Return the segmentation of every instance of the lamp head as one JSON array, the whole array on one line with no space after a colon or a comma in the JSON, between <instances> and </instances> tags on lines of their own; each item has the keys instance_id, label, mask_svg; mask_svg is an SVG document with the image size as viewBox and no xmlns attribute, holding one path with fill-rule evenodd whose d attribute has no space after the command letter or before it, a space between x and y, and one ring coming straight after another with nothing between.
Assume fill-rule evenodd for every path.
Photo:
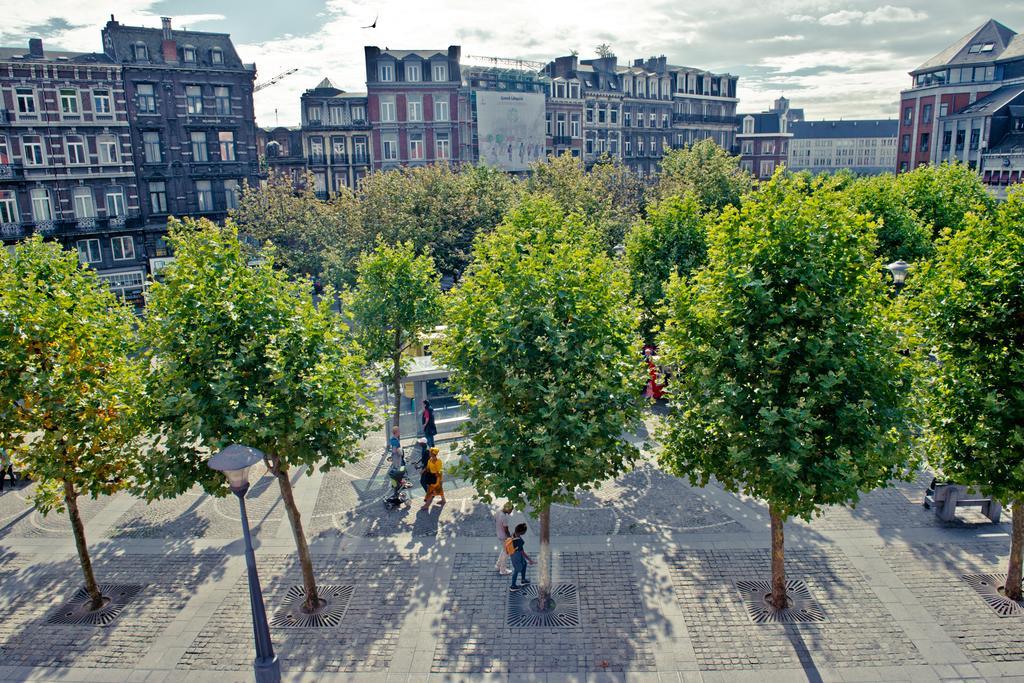
<instances>
[{"instance_id":1,"label":"lamp head","mask_svg":"<svg viewBox=\"0 0 1024 683\"><path fill-rule=\"evenodd\" d=\"M208 459L208 466L215 470L223 472L232 491L240 491L249 485L248 474L251 466L263 460L264 454L257 449L237 444L232 444Z\"/></svg>"},{"instance_id":2,"label":"lamp head","mask_svg":"<svg viewBox=\"0 0 1024 683\"><path fill-rule=\"evenodd\" d=\"M886 268L892 275L894 285L901 286L904 284L910 265L904 261L899 260L886 266Z\"/></svg>"}]
</instances>

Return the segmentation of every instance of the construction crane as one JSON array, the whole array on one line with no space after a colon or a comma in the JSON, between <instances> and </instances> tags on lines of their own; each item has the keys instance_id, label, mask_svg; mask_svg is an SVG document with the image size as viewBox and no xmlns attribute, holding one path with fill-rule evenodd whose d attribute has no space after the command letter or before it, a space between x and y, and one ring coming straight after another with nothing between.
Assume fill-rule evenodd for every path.
<instances>
[{"instance_id":1,"label":"construction crane","mask_svg":"<svg viewBox=\"0 0 1024 683\"><path fill-rule=\"evenodd\" d=\"M264 82L254 85L253 92L258 92L277 83L292 74L296 73L300 69L296 68L292 68L283 72Z\"/></svg>"},{"instance_id":2,"label":"construction crane","mask_svg":"<svg viewBox=\"0 0 1024 683\"><path fill-rule=\"evenodd\" d=\"M534 61L516 58L510 58L487 56L467 55L465 59L481 60L496 68L501 68L535 72L543 70L547 66L545 62Z\"/></svg>"}]
</instances>

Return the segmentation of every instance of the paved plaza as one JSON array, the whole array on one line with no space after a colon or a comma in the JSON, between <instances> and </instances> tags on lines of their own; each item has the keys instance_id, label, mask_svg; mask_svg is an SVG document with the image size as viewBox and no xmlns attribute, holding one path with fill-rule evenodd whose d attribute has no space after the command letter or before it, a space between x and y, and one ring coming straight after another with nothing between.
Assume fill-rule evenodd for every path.
<instances>
[{"instance_id":1,"label":"paved plaza","mask_svg":"<svg viewBox=\"0 0 1024 683\"><path fill-rule=\"evenodd\" d=\"M820 619L801 624L753 623L736 583L769 578L768 515L764 505L711 484L700 490L660 471L653 460L654 439L642 429L635 441L646 446L646 458L635 470L580 496L577 505L552 509L553 577L571 619L557 627L515 624L507 580L493 570L497 547L491 513L465 481L446 480L447 504L422 512L419 488L410 506L388 513L380 501L388 488L382 434L365 440L360 462L331 472L292 473L319 584L336 592L343 611L339 624L323 628L271 627L285 680L383 683L423 681L961 681L1024 681L1024 616L1001 617L962 576L1004 572L1009 543L1009 513L997 525L968 510L948 525L920 505L930 474L867 495L855 509L830 509L811 523L793 522L787 526L787 577L805 584ZM107 626L56 624L50 620L82 584L67 515L40 516L27 505L30 486L0 493L0 681L250 681L254 651L237 501L207 497L198 488L172 500L147 503L124 494L80 504L100 583L138 591ZM276 483L258 467L247 501L268 615L273 619L285 606L289 589L302 583L291 534ZM537 552L536 523L531 523L526 549ZM453 459L451 440L442 444L442 459Z\"/></svg>"}]
</instances>

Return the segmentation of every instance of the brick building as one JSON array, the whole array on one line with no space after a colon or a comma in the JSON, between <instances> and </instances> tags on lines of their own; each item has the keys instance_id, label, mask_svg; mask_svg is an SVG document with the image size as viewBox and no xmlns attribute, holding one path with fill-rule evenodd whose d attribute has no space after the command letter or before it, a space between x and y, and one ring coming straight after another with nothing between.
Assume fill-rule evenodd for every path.
<instances>
[{"instance_id":1,"label":"brick building","mask_svg":"<svg viewBox=\"0 0 1024 683\"><path fill-rule=\"evenodd\" d=\"M382 50L374 45L364 47L369 118L371 129L371 159L374 170L438 162L459 162L471 160L471 143L460 136L460 128L469 121L469 112L459 105L459 93L462 83L459 46L450 46L445 50Z\"/></svg>"},{"instance_id":2,"label":"brick building","mask_svg":"<svg viewBox=\"0 0 1024 683\"><path fill-rule=\"evenodd\" d=\"M145 249L139 214L139 199L121 67L105 54L46 51L40 39L31 39L28 48L0 48L0 232L6 245L33 233L39 233L77 251L80 261L95 269L113 291L130 299L139 299L145 280Z\"/></svg>"},{"instance_id":3,"label":"brick building","mask_svg":"<svg viewBox=\"0 0 1024 683\"><path fill-rule=\"evenodd\" d=\"M893 119L883 120L847 120L797 121L787 127L792 136L789 140L787 167L794 171L809 171L816 174L824 172L829 173L844 169L860 174L877 174L895 171L896 164L897 138L899 123Z\"/></svg>"},{"instance_id":4,"label":"brick building","mask_svg":"<svg viewBox=\"0 0 1024 683\"><path fill-rule=\"evenodd\" d=\"M584 115L583 78L579 72L579 62L577 56L571 55L557 58L545 66L542 71L548 82L545 117L546 151L548 155L560 156L567 153L575 157L582 157L584 148L583 139L583 119Z\"/></svg>"},{"instance_id":5,"label":"brick building","mask_svg":"<svg viewBox=\"0 0 1024 683\"><path fill-rule=\"evenodd\" d=\"M769 179L778 167L786 164L788 160L789 147L793 134L790 129L793 124L803 120L803 110L791 108L789 100L781 96L773 104L772 108L767 111L750 114L739 114L734 118L736 129L733 152L741 156L740 167L760 179Z\"/></svg>"},{"instance_id":6,"label":"brick building","mask_svg":"<svg viewBox=\"0 0 1024 683\"><path fill-rule=\"evenodd\" d=\"M121 67L128 106L135 169L143 199L140 203L145 224L151 271L156 272L170 255L163 237L168 216L203 216L220 222L236 204L241 184L258 182L257 140L252 97L256 66L242 63L228 34L173 30L170 19L162 18L162 29L125 26L111 18L102 31L104 54Z\"/></svg>"},{"instance_id":7,"label":"brick building","mask_svg":"<svg viewBox=\"0 0 1024 683\"><path fill-rule=\"evenodd\" d=\"M367 93L347 93L334 85L325 77L315 88L305 91L301 98L302 132L302 149L314 180L314 188L318 196L325 198L336 193L342 188L354 188L371 169L371 129L367 113L368 103Z\"/></svg>"}]
</instances>

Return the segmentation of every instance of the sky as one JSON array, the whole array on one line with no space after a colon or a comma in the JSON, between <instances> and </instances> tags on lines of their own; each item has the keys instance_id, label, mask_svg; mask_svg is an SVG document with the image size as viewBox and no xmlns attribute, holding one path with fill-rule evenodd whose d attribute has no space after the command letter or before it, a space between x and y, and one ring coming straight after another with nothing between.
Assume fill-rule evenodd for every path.
<instances>
[{"instance_id":1,"label":"sky","mask_svg":"<svg viewBox=\"0 0 1024 683\"><path fill-rule=\"evenodd\" d=\"M762 111L782 93L809 118L895 118L900 89L910 86L908 72L991 17L1015 30L1024 31L1024 2L1004 0L837 0L750 0L728 3L717 0L650 0L641 3L622 0L523 0L499 2L472 0L291 0L273 3L249 0L55 0L23 2L4 0L5 21L0 24L0 46L19 46L38 36L52 49L101 51L100 30L112 12L122 24L160 27L160 16L172 16L174 27L229 33L244 61L257 63L259 83L295 67L298 71L254 95L259 126L298 125L300 94L326 77L347 92L365 91L363 45L407 49L443 49L452 44L462 45L462 54L547 61L576 50L582 59L594 57L596 45L609 44L621 63L666 54L670 63L739 76L740 112ZM362 28L377 19L377 28Z\"/></svg>"}]
</instances>

